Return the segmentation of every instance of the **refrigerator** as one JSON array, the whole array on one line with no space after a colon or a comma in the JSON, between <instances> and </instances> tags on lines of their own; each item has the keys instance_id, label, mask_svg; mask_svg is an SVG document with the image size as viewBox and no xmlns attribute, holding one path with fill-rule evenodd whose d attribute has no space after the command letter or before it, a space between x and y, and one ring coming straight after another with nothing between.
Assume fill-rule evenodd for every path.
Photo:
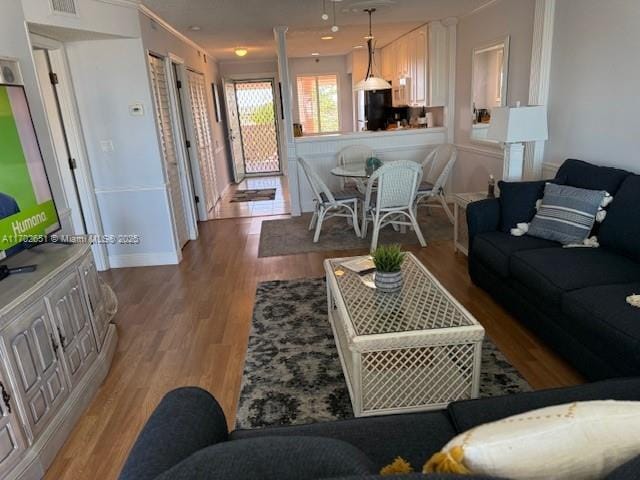
<instances>
[{"instance_id":1,"label":"refrigerator","mask_svg":"<svg viewBox=\"0 0 640 480\"><path fill-rule=\"evenodd\" d=\"M389 119L389 114L392 107L392 90L367 91L357 91L357 98L356 106L357 116L357 130L362 131L366 129L370 131L385 130Z\"/></svg>"}]
</instances>

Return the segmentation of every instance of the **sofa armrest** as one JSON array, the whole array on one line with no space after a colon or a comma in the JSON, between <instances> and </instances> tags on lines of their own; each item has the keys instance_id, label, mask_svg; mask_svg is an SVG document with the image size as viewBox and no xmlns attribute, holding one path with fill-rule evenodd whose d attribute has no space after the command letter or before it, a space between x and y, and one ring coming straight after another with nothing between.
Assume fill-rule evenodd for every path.
<instances>
[{"instance_id":1,"label":"sofa armrest","mask_svg":"<svg viewBox=\"0 0 640 480\"><path fill-rule=\"evenodd\" d=\"M228 429L223 411L212 395L200 388L189 387L176 389L166 394L145 425L131 451L120 475L120 480L151 480L201 449L228 439Z\"/></svg>"},{"instance_id":2,"label":"sofa armrest","mask_svg":"<svg viewBox=\"0 0 640 480\"><path fill-rule=\"evenodd\" d=\"M640 378L633 378L613 379L582 385L544 390L455 402L449 405L448 410L454 427L458 433L465 432L473 427L537 409L579 401L609 400L630 401L640 401Z\"/></svg>"},{"instance_id":3,"label":"sofa armrest","mask_svg":"<svg viewBox=\"0 0 640 480\"><path fill-rule=\"evenodd\" d=\"M499 199L488 199L470 203L467 207L467 220L469 240L469 252L471 252L471 247L475 236L481 233L485 233L495 231L499 229L500 221L500 204Z\"/></svg>"}]
</instances>

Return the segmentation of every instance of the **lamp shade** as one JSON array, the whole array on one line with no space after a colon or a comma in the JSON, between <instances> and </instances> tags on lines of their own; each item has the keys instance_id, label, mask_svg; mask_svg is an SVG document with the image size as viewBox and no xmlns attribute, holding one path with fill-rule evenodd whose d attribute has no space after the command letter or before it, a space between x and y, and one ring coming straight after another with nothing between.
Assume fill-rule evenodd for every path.
<instances>
[{"instance_id":1,"label":"lamp shade","mask_svg":"<svg viewBox=\"0 0 640 480\"><path fill-rule=\"evenodd\" d=\"M392 88L391 84L385 80L381 78L377 77L370 77L366 79L359 82L355 85L354 90L358 91L359 90L369 91L382 90L387 90Z\"/></svg>"},{"instance_id":2,"label":"lamp shade","mask_svg":"<svg viewBox=\"0 0 640 480\"><path fill-rule=\"evenodd\" d=\"M491 112L491 121L487 136L488 139L506 143L530 142L535 141L543 141L548 139L547 110L545 106L528 106L524 107L501 107L493 108Z\"/></svg>"}]
</instances>

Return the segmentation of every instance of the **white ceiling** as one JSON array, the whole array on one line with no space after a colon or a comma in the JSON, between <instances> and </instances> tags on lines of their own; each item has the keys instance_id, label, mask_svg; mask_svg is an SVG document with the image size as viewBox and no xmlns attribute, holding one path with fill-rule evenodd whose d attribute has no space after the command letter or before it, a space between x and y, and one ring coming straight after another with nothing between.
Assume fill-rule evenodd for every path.
<instances>
[{"instance_id":1,"label":"white ceiling","mask_svg":"<svg viewBox=\"0 0 640 480\"><path fill-rule=\"evenodd\" d=\"M220 61L237 59L232 51L238 46L248 47L250 53L244 60L275 58L274 26L285 25L289 27L288 37L289 55L295 57L308 56L315 51L323 55L340 55L348 53L355 45L364 43L363 36L367 34L368 16L361 10L372 6L378 9L374 17L374 34L379 48L414 28L429 21L467 14L494 0L342 0L336 3L338 33L331 34L332 16L328 22L321 19L323 0L141 0L144 4L184 34L205 48ZM324 41L319 38L327 34L335 35L335 40ZM326 0L328 14L332 12L333 0ZM201 31L191 31L192 26L200 27Z\"/></svg>"}]
</instances>

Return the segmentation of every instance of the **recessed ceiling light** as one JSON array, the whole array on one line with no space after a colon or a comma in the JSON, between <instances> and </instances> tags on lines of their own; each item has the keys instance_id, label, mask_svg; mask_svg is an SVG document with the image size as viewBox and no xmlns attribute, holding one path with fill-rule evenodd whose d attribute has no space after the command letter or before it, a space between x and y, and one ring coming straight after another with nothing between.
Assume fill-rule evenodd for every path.
<instances>
[{"instance_id":1,"label":"recessed ceiling light","mask_svg":"<svg viewBox=\"0 0 640 480\"><path fill-rule=\"evenodd\" d=\"M310 55L314 56L318 56L321 54L319 53L315 52Z\"/></svg>"},{"instance_id":2,"label":"recessed ceiling light","mask_svg":"<svg viewBox=\"0 0 640 480\"><path fill-rule=\"evenodd\" d=\"M242 57L246 56L248 54L248 50L245 48L239 47L235 49L234 52L237 56Z\"/></svg>"},{"instance_id":3,"label":"recessed ceiling light","mask_svg":"<svg viewBox=\"0 0 640 480\"><path fill-rule=\"evenodd\" d=\"M363 45L357 45L353 46L353 49L360 49L364 48Z\"/></svg>"},{"instance_id":4,"label":"recessed ceiling light","mask_svg":"<svg viewBox=\"0 0 640 480\"><path fill-rule=\"evenodd\" d=\"M334 36L322 36L321 39L324 40L333 40L334 38Z\"/></svg>"},{"instance_id":5,"label":"recessed ceiling light","mask_svg":"<svg viewBox=\"0 0 640 480\"><path fill-rule=\"evenodd\" d=\"M188 28L192 31L200 31L201 29L201 27L196 25L192 26L191 26Z\"/></svg>"}]
</instances>

